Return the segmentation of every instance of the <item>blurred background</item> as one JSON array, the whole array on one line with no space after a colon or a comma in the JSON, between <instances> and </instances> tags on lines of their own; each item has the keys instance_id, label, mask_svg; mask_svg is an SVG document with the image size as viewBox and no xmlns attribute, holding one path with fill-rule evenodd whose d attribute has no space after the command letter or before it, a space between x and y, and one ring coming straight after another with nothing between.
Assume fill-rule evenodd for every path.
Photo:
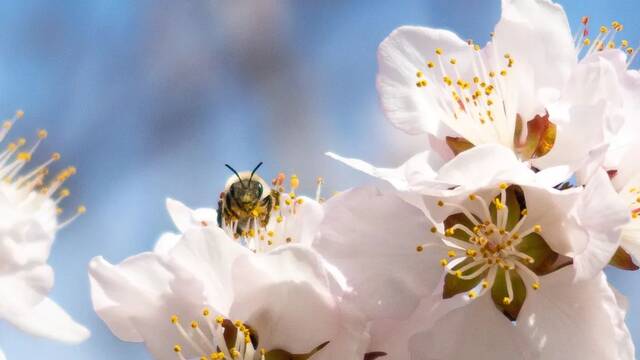
<instances>
[{"instance_id":1,"label":"blurred background","mask_svg":"<svg viewBox=\"0 0 640 360\"><path fill-rule=\"evenodd\" d=\"M34 137L37 128L47 128L50 135L39 154L44 158L52 151L61 151L64 164L77 166L79 172L69 183L73 196L64 203L70 213L80 202L88 205L89 213L59 233L50 260L56 271L56 285L51 296L94 334L86 343L72 347L25 335L0 321L0 344L9 359L149 359L142 345L117 341L91 309L86 268L92 256L103 255L114 264L135 253L151 249L160 232L174 229L164 208L165 197L174 197L193 207L213 206L229 174L222 164L227 162L239 169L249 169L262 160L265 164L259 173L270 179L279 171L299 174L303 190L313 191L316 176L324 176L328 193L364 182L366 178L322 155L327 150L393 167L424 147L425 138L407 136L388 125L379 109L375 88L376 48L382 39L399 25L412 24L448 28L484 44L499 16L499 1L463 0L378 1L208 0L66 1L8 0L0 1L0 114L12 115L15 109L24 108L26 115L13 134ZM625 39L640 41L639 1L561 1L575 29L582 15L591 15L594 26L616 20L625 24ZM640 274L609 271L611 282L631 299L628 323L636 339L640 339Z\"/></svg>"}]
</instances>

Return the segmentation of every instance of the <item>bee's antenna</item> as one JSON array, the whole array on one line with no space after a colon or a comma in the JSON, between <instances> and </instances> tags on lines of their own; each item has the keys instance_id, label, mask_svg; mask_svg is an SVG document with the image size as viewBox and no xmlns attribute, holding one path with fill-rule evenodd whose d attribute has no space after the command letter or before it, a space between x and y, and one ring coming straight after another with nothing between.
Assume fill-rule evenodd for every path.
<instances>
[{"instance_id":1,"label":"bee's antenna","mask_svg":"<svg viewBox=\"0 0 640 360\"><path fill-rule=\"evenodd\" d=\"M253 170L251 173L249 180L250 182L254 174L263 163L264 162L260 162Z\"/></svg>"},{"instance_id":2,"label":"bee's antenna","mask_svg":"<svg viewBox=\"0 0 640 360\"><path fill-rule=\"evenodd\" d=\"M224 165L231 170L238 178L243 187L245 186L240 176L236 170L229 165L227 164Z\"/></svg>"}]
</instances>

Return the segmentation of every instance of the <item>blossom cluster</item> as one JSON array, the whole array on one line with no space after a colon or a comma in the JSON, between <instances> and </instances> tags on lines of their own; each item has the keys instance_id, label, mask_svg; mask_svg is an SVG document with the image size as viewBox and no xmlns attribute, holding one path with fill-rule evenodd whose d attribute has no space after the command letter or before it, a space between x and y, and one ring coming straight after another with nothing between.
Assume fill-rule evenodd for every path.
<instances>
[{"instance_id":1,"label":"blossom cluster","mask_svg":"<svg viewBox=\"0 0 640 360\"><path fill-rule=\"evenodd\" d=\"M327 155L371 177L371 183L321 198L322 179L318 179L316 196L301 196L299 177L278 174L270 184L254 172L233 172L215 208L191 209L177 200L167 199L166 206L177 231L162 234L154 249L113 264L98 255L88 264L93 308L118 339L143 343L155 359L323 360L426 359L635 359L635 348L625 321L627 301L608 281L603 271L608 266L630 271L640 269L640 162L635 152L640 146L640 73L630 68L637 51L625 40L616 40L624 25L615 21L592 32L588 17L581 19L579 29L573 34L562 7L548 0L502 0L502 15L485 46L445 30L405 25L395 30L379 45L377 88L384 115L394 126L410 134L428 134L426 148L396 168L383 168L332 153ZM0 175L8 180L0 186L0 292L20 293L20 298L0 295L0 317L27 331L68 341L80 341L89 334L45 296L53 282L46 260L56 228L55 207L69 191L53 196L72 169L44 184L48 163L16 178L31 152L19 153L20 141L0 155Z\"/></svg>"},{"instance_id":2,"label":"blossom cluster","mask_svg":"<svg viewBox=\"0 0 640 360\"><path fill-rule=\"evenodd\" d=\"M176 200L167 200L167 208L179 231L163 235L154 250L113 265L99 256L89 264L94 308L116 336L125 341L143 342L156 359L394 359L539 358L634 359L634 346L625 323L626 301L607 281L602 269L609 266L636 271L640 252L640 172L635 150L638 146L640 73L629 68L635 54L627 42L614 40L624 26L617 22L599 29L596 38L589 37L589 18L584 18L575 36L561 7L546 0L504 0L501 19L485 47L447 31L406 25L393 31L379 46L377 87L384 114L394 126L411 134L429 134L425 150L396 168L379 168L360 160L328 155L372 177L372 185L346 190L325 200L296 195L300 180L293 176L286 190L284 174L274 179L272 188L254 172L234 174L226 185L217 209L192 210Z\"/></svg>"}]
</instances>

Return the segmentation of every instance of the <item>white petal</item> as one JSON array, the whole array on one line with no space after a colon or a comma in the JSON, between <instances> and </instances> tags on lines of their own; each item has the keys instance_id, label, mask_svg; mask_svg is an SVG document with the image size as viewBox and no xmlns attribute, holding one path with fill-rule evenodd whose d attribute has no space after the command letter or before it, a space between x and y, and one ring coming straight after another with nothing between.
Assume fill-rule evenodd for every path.
<instances>
[{"instance_id":1,"label":"white petal","mask_svg":"<svg viewBox=\"0 0 640 360\"><path fill-rule=\"evenodd\" d=\"M327 341L333 340L342 322L349 320L343 318L338 305L329 290L329 282L320 257L309 249L296 244L276 250L266 254L243 256L234 263L234 282L235 297L231 315L235 318L245 319L260 335L260 346L268 349L283 348L294 353L304 353Z\"/></svg>"},{"instance_id":2,"label":"white petal","mask_svg":"<svg viewBox=\"0 0 640 360\"><path fill-rule=\"evenodd\" d=\"M542 278L542 287L528 296L517 324L518 331L530 339L530 343L541 350L539 358L548 359L622 359L634 359L634 346L624 320L625 314L624 303L620 303L615 294L608 284L603 272L588 280L572 284L575 275L569 267Z\"/></svg>"},{"instance_id":3,"label":"white petal","mask_svg":"<svg viewBox=\"0 0 640 360\"><path fill-rule=\"evenodd\" d=\"M418 70L423 70L427 61L431 60L436 61L435 48L442 48L444 52L448 56L462 57L469 52L469 45L452 32L427 28L410 26L403 26L393 31L380 45L378 51L378 59L379 67L377 79L377 88L385 115L395 126L409 133L414 134L427 132L436 135L443 133L452 133L447 128L444 121L449 115L442 111L437 101L437 97L432 95L430 88L417 88L416 83L416 74Z\"/></svg>"},{"instance_id":4,"label":"white petal","mask_svg":"<svg viewBox=\"0 0 640 360\"><path fill-rule=\"evenodd\" d=\"M171 250L177 245L182 236L177 234L171 233L165 233L160 236L155 245L153 252L160 255L168 255Z\"/></svg>"},{"instance_id":5,"label":"white petal","mask_svg":"<svg viewBox=\"0 0 640 360\"><path fill-rule=\"evenodd\" d=\"M570 229L572 241L583 246L582 251L574 256L574 264L578 281L596 275L606 266L620 244L620 230L623 225L627 224L629 220L628 209L613 188L606 173L600 169L592 178L582 195L576 213L576 224Z\"/></svg>"},{"instance_id":6,"label":"white petal","mask_svg":"<svg viewBox=\"0 0 640 360\"><path fill-rule=\"evenodd\" d=\"M328 156L364 173L388 182L399 191L419 191L425 188L440 188L445 189L451 186L450 184L435 181L436 173L437 169L442 165L442 161L436 153L430 151L426 151L415 155L400 166L396 168L378 168L359 159L345 158L330 152L326 153Z\"/></svg>"},{"instance_id":7,"label":"white petal","mask_svg":"<svg viewBox=\"0 0 640 360\"><path fill-rule=\"evenodd\" d=\"M19 314L15 313L10 315L7 320L19 329L32 335L43 337L58 341L75 344L84 341L89 337L90 333L88 329L74 321L62 308L49 298L46 298L27 313Z\"/></svg>"},{"instance_id":8,"label":"white petal","mask_svg":"<svg viewBox=\"0 0 640 360\"><path fill-rule=\"evenodd\" d=\"M52 287L54 282L54 276L52 268L45 264L31 266L26 266L15 270L9 273L0 273L0 319L9 317L17 313L24 313L28 311L34 306L44 299Z\"/></svg>"},{"instance_id":9,"label":"white petal","mask_svg":"<svg viewBox=\"0 0 640 360\"><path fill-rule=\"evenodd\" d=\"M492 41L497 47L498 56L508 53L515 59L514 72L529 72L532 76L533 84L520 83L525 86L531 86L535 89L551 88L562 89L572 69L577 64L577 57L575 52L570 28L565 14L561 6L548 0L502 0L502 16L495 29ZM524 118L532 118L535 113L540 113L543 109L529 106L530 112L525 111L525 104L519 104L519 111ZM525 94L531 91L526 88L512 90L520 94Z\"/></svg>"},{"instance_id":10,"label":"white petal","mask_svg":"<svg viewBox=\"0 0 640 360\"><path fill-rule=\"evenodd\" d=\"M217 221L217 212L213 209L204 208L193 210L182 203L176 200L168 198L166 201L166 206L169 213L176 226L181 233L184 233L191 228L211 225L215 225Z\"/></svg>"},{"instance_id":11,"label":"white petal","mask_svg":"<svg viewBox=\"0 0 640 360\"><path fill-rule=\"evenodd\" d=\"M156 256L150 253L144 253L129 258L117 265L112 265L101 257L93 258L89 266L89 272L91 288L91 294L94 310L116 336L124 341L143 342L143 337L135 323L136 318L153 315L155 304L162 294L167 292L172 277L165 267L161 264Z\"/></svg>"},{"instance_id":12,"label":"white petal","mask_svg":"<svg viewBox=\"0 0 640 360\"><path fill-rule=\"evenodd\" d=\"M166 263L174 273L185 273L185 276L192 276L200 280L205 286L205 295L209 300L211 306L215 306L220 312L227 313L233 300L233 295L231 283L234 270L233 263L240 256L252 253L247 249L228 237L224 231L217 227L208 227L188 230L180 241L178 245L172 249Z\"/></svg>"},{"instance_id":13,"label":"white petal","mask_svg":"<svg viewBox=\"0 0 640 360\"><path fill-rule=\"evenodd\" d=\"M356 300L368 316L380 318L389 317L406 318L418 304L421 298L434 292L442 274L438 261L442 254L438 249L428 249L421 253L416 253L416 246L425 243L431 226L422 212L391 193L384 193L373 187L354 189L331 198L325 205L326 216L320 229L321 235L314 243L314 247L330 262L342 271L355 291Z\"/></svg>"},{"instance_id":14,"label":"white petal","mask_svg":"<svg viewBox=\"0 0 640 360\"><path fill-rule=\"evenodd\" d=\"M6 360L6 358L4 354L4 353L0 347L0 360Z\"/></svg>"},{"instance_id":15,"label":"white petal","mask_svg":"<svg viewBox=\"0 0 640 360\"><path fill-rule=\"evenodd\" d=\"M436 179L443 182L459 185L465 188L475 189L502 181L521 184L531 183L535 180L534 173L523 163L518 160L513 152L508 148L498 145L487 144L475 147L460 154L440 168Z\"/></svg>"}]
</instances>

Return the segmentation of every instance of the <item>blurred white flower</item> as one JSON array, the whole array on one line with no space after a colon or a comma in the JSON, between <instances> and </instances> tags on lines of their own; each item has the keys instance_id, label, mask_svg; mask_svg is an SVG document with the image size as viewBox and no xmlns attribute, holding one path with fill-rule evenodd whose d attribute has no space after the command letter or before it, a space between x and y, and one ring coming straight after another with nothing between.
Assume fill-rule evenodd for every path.
<instances>
[{"instance_id":1,"label":"blurred white flower","mask_svg":"<svg viewBox=\"0 0 640 360\"><path fill-rule=\"evenodd\" d=\"M452 337L466 326L478 331L469 341L455 343L466 355L485 349L499 358L513 355L513 348L497 345L503 341L501 326L526 328L533 341L529 344L514 343L514 347L545 358L566 341L566 336L585 336L578 342L588 344L574 351L592 351L596 359L613 350L620 351L620 358L630 358L632 344L623 322L624 312L618 305L601 272L619 246L621 226L628 222L628 210L614 190L603 170L596 173L586 187L557 190L547 185L555 175L553 169L536 173L519 160L511 150L500 145L481 145L460 154L436 172L428 166L424 157L418 157L401 169L412 176L411 192L383 191L373 188L356 189L335 197L327 202L319 237L313 246L343 273L355 291L355 300L374 323L373 347L390 353L393 359L406 357L406 341L419 330L426 331L445 314L465 313L465 325L450 325L442 336ZM574 333L574 327L591 329L605 325L616 334L607 344L599 338L599 332ZM421 345L419 358L459 358L452 349L450 355L433 356L438 344L429 342L434 349L427 353ZM398 329L392 332L404 336L398 345L393 338L376 336L379 327ZM603 311L614 314L619 321L603 325ZM551 331L564 334L542 340L536 337ZM552 320L567 318L571 321L555 324ZM584 317L585 311L594 312L591 317ZM579 299L590 299L578 307ZM433 184L448 184L441 189ZM463 310L450 310L464 305Z\"/></svg>"},{"instance_id":2,"label":"blurred white flower","mask_svg":"<svg viewBox=\"0 0 640 360\"><path fill-rule=\"evenodd\" d=\"M325 269L323 260L313 251L301 245L282 247L265 254L256 254L235 242L220 228L213 226L188 229L176 246L166 254L144 253L129 258L117 265L112 265L99 256L90 263L90 278L94 308L116 336L125 341L143 342L156 359L236 358L241 359L279 359L286 354L306 354L318 349L312 359L362 359L368 342L364 319L357 313L344 307L340 299L344 292L342 285Z\"/></svg>"},{"instance_id":3,"label":"blurred white flower","mask_svg":"<svg viewBox=\"0 0 640 360\"><path fill-rule=\"evenodd\" d=\"M48 167L60 158L59 153L54 153L49 160L29 170L25 169L42 140L48 135L45 130L39 130L36 144L26 149L26 140L21 138L7 146L6 150L0 153L0 231L0 319L5 320L20 329L31 334L65 342L76 343L85 340L89 335L89 331L71 319L69 315L47 296L53 286L54 278L53 269L46 263L57 231L71 222L84 211L84 207L79 207L75 215L62 222L58 221L59 205L60 201L69 195L69 190L59 188L76 170L72 167L66 168L53 177L48 177ZM0 132L0 142L5 139L14 123L24 115L21 110L11 119L5 121Z\"/></svg>"},{"instance_id":4,"label":"blurred white flower","mask_svg":"<svg viewBox=\"0 0 640 360\"><path fill-rule=\"evenodd\" d=\"M587 40L585 27L572 37L563 7L546 0L502 0L502 15L488 44L482 47L470 41L464 41L451 31L406 25L396 29L381 43L378 53L379 67L377 86L383 109L388 119L397 127L412 134L427 133L432 137L430 148L439 153L446 159L473 146L490 143L497 143L513 149L522 160L529 160L537 169L566 163L576 169L581 166L592 150L608 142L610 136L621 128L621 84L616 75L616 65L606 56L599 56L606 48L615 47L614 37L623 27L615 21L610 28L604 26L595 41ZM627 49L628 43L623 42L620 47ZM618 49L617 53L626 54Z\"/></svg>"}]
</instances>

